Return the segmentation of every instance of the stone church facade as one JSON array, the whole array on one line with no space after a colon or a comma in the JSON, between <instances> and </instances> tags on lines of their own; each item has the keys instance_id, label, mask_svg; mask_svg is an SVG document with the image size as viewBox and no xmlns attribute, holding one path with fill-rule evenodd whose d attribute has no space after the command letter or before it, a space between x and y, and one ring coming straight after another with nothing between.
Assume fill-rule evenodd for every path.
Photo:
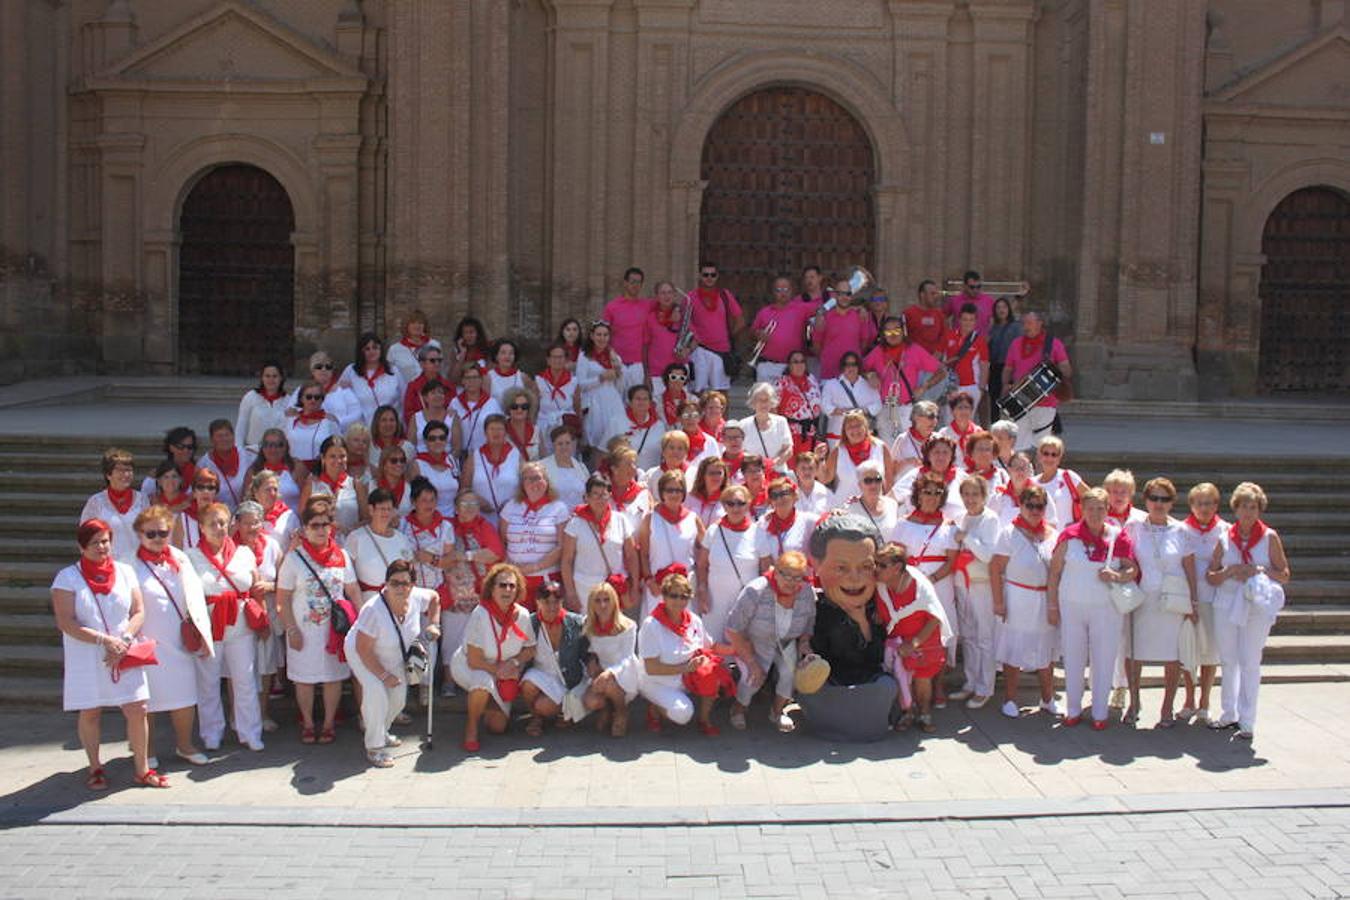
<instances>
[{"instance_id":1,"label":"stone church facade","mask_svg":"<svg viewBox=\"0 0 1350 900\"><path fill-rule=\"evenodd\" d=\"M442 335L464 314L537 347L568 317L592 318L630 264L690 289L700 257L717 260L733 290L757 306L777 272L866 265L900 308L921 278L951 279L973 266L989 281L1028 280L1054 331L1072 344L1081 396L1164 400L1350 390L1350 32L1343 0L379 0L29 0L0 4L0 381L64 372L248 372L266 355L293 363L320 346L346 360L361 330L396 335L403 316L421 308Z\"/></svg>"}]
</instances>

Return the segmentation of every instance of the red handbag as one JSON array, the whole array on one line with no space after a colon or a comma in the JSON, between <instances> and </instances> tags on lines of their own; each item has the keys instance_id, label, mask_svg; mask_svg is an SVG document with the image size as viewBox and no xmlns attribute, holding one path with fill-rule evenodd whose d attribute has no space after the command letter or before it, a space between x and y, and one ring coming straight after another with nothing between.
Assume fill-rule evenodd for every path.
<instances>
[{"instance_id":1,"label":"red handbag","mask_svg":"<svg viewBox=\"0 0 1350 900\"><path fill-rule=\"evenodd\" d=\"M180 622L180 637L185 651L190 654L197 654L204 648L204 642L200 631L192 621L186 619Z\"/></svg>"},{"instance_id":2,"label":"red handbag","mask_svg":"<svg viewBox=\"0 0 1350 900\"><path fill-rule=\"evenodd\" d=\"M497 679L496 683L497 691L502 700L509 705L519 695L520 689L520 683L519 679L511 678L513 679Z\"/></svg>"},{"instance_id":3,"label":"red handbag","mask_svg":"<svg viewBox=\"0 0 1350 900\"><path fill-rule=\"evenodd\" d=\"M270 633L270 619L266 610L262 603L250 596L245 602L244 607L245 620L248 627L259 634Z\"/></svg>"},{"instance_id":4,"label":"red handbag","mask_svg":"<svg viewBox=\"0 0 1350 900\"><path fill-rule=\"evenodd\" d=\"M734 694L736 689L736 680L723 657L717 654L701 651L697 654L698 664L694 671L684 673L682 681L686 689L691 693L700 697L716 697L723 693L729 696Z\"/></svg>"},{"instance_id":5,"label":"red handbag","mask_svg":"<svg viewBox=\"0 0 1350 900\"><path fill-rule=\"evenodd\" d=\"M120 680L121 672L133 668L143 666L158 665L158 660L155 654L156 642L153 638L146 637L130 644L127 651L112 670L111 677L115 683Z\"/></svg>"}]
</instances>

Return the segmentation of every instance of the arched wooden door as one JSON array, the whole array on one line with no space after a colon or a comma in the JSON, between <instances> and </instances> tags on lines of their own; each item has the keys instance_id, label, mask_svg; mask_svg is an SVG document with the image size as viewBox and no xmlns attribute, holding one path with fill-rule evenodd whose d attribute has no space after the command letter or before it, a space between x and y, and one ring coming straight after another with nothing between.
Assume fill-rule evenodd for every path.
<instances>
[{"instance_id":1,"label":"arched wooden door","mask_svg":"<svg viewBox=\"0 0 1350 900\"><path fill-rule=\"evenodd\" d=\"M276 359L288 365L294 355L294 252L290 237L295 227L292 205L282 185L266 171L250 165L225 165L214 169L201 178L185 199L180 218L178 321L180 372L203 374L250 374L266 359Z\"/></svg>"},{"instance_id":2,"label":"arched wooden door","mask_svg":"<svg viewBox=\"0 0 1350 900\"><path fill-rule=\"evenodd\" d=\"M782 273L796 279L805 265L819 264L826 275L846 271L851 265L873 266L875 234L872 194L875 173L872 143L859 122L842 106L822 94L799 87L771 87L747 95L725 110L710 130L702 152L702 176L708 183L703 196L700 223L700 258L718 264L721 275L720 285L734 292L751 311L769 300L772 279Z\"/></svg>"},{"instance_id":3,"label":"arched wooden door","mask_svg":"<svg viewBox=\"0 0 1350 900\"><path fill-rule=\"evenodd\" d=\"M1350 392L1350 198L1325 186L1296 190L1279 203L1268 219L1263 232L1262 251L1267 260L1262 269L1259 292L1262 309L1259 364L1262 388L1268 391L1299 392Z\"/></svg>"}]
</instances>

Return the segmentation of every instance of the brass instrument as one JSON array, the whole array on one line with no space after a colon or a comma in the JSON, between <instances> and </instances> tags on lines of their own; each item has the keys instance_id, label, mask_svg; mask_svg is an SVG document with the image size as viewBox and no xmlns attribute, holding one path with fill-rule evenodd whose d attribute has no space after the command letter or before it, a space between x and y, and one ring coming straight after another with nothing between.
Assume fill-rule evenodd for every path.
<instances>
[{"instance_id":1,"label":"brass instrument","mask_svg":"<svg viewBox=\"0 0 1350 900\"><path fill-rule=\"evenodd\" d=\"M848 284L848 294L855 297L863 291L875 289L876 283L875 279L869 271L863 267L854 265L849 270L849 274L846 280ZM821 315L837 307L837 301L835 296L838 292L831 287L825 287L824 292L825 300L816 315ZM807 323L807 341L811 340L812 321Z\"/></svg>"},{"instance_id":2,"label":"brass instrument","mask_svg":"<svg viewBox=\"0 0 1350 900\"><path fill-rule=\"evenodd\" d=\"M778 321L775 319L769 321L765 329L765 337L757 341L751 355L747 361L747 365L752 369L755 367L767 343L768 336L772 334L776 329Z\"/></svg>"},{"instance_id":3,"label":"brass instrument","mask_svg":"<svg viewBox=\"0 0 1350 900\"><path fill-rule=\"evenodd\" d=\"M982 283L980 291L995 297L1024 297L1031 292L1031 286L1028 281L986 282ZM944 283L949 286L955 286L955 289L946 289L941 292L942 296L956 296L964 293L964 281L957 279L949 279Z\"/></svg>"},{"instance_id":4,"label":"brass instrument","mask_svg":"<svg viewBox=\"0 0 1350 900\"><path fill-rule=\"evenodd\" d=\"M696 340L691 327L693 305L692 292L684 292L676 289L683 297L684 309L680 327L674 349L675 356L687 358L692 351Z\"/></svg>"}]
</instances>

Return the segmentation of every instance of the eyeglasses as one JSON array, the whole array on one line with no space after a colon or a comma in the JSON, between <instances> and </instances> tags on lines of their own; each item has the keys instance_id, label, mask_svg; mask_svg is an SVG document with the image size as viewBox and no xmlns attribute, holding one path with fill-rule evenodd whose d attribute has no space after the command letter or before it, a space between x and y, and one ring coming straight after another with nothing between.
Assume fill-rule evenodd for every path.
<instances>
[{"instance_id":1,"label":"eyeglasses","mask_svg":"<svg viewBox=\"0 0 1350 900\"><path fill-rule=\"evenodd\" d=\"M172 445L176 449L188 451L195 451L196 447L196 443L176 443Z\"/></svg>"},{"instance_id":2,"label":"eyeglasses","mask_svg":"<svg viewBox=\"0 0 1350 900\"><path fill-rule=\"evenodd\" d=\"M928 413L922 413L916 412L911 415L915 418L934 419L934 420L938 418L936 414Z\"/></svg>"},{"instance_id":3,"label":"eyeglasses","mask_svg":"<svg viewBox=\"0 0 1350 900\"><path fill-rule=\"evenodd\" d=\"M782 489L770 492L769 497L773 500L788 498L793 497L795 492L789 489Z\"/></svg>"},{"instance_id":4,"label":"eyeglasses","mask_svg":"<svg viewBox=\"0 0 1350 900\"><path fill-rule=\"evenodd\" d=\"M456 508L478 508L482 505L477 499L471 498L467 498L456 501Z\"/></svg>"},{"instance_id":5,"label":"eyeglasses","mask_svg":"<svg viewBox=\"0 0 1350 900\"><path fill-rule=\"evenodd\" d=\"M883 335L888 337L895 336L903 336L904 332L900 329L886 329L883 331Z\"/></svg>"},{"instance_id":6,"label":"eyeglasses","mask_svg":"<svg viewBox=\"0 0 1350 900\"><path fill-rule=\"evenodd\" d=\"M170 531L168 529L145 530L141 533L145 538L153 540L166 538L170 535Z\"/></svg>"},{"instance_id":7,"label":"eyeglasses","mask_svg":"<svg viewBox=\"0 0 1350 900\"><path fill-rule=\"evenodd\" d=\"M528 411L530 407L528 402L524 403L514 403L509 406L509 410L521 410Z\"/></svg>"},{"instance_id":8,"label":"eyeglasses","mask_svg":"<svg viewBox=\"0 0 1350 900\"><path fill-rule=\"evenodd\" d=\"M682 383L687 381L687 377L684 373L680 373L672 373L667 376L667 380L673 382L680 382Z\"/></svg>"},{"instance_id":9,"label":"eyeglasses","mask_svg":"<svg viewBox=\"0 0 1350 900\"><path fill-rule=\"evenodd\" d=\"M861 479L861 483L866 484L880 484L883 479L877 476L868 476Z\"/></svg>"},{"instance_id":10,"label":"eyeglasses","mask_svg":"<svg viewBox=\"0 0 1350 900\"><path fill-rule=\"evenodd\" d=\"M407 463L407 460L403 458L391 458L386 461L391 464L404 465Z\"/></svg>"},{"instance_id":11,"label":"eyeglasses","mask_svg":"<svg viewBox=\"0 0 1350 900\"><path fill-rule=\"evenodd\" d=\"M1149 502L1164 503L1172 502L1173 498L1174 497L1162 495L1147 495L1145 499Z\"/></svg>"},{"instance_id":12,"label":"eyeglasses","mask_svg":"<svg viewBox=\"0 0 1350 900\"><path fill-rule=\"evenodd\" d=\"M390 588L406 589L412 587L413 583L410 579L392 579L387 582L386 586Z\"/></svg>"},{"instance_id":13,"label":"eyeglasses","mask_svg":"<svg viewBox=\"0 0 1350 900\"><path fill-rule=\"evenodd\" d=\"M663 598L670 600L677 600L690 601L693 597L692 593L681 592L677 593L671 592L663 592Z\"/></svg>"},{"instance_id":14,"label":"eyeglasses","mask_svg":"<svg viewBox=\"0 0 1350 900\"><path fill-rule=\"evenodd\" d=\"M306 524L306 529L320 529L332 527L333 523L331 520L315 520Z\"/></svg>"},{"instance_id":15,"label":"eyeglasses","mask_svg":"<svg viewBox=\"0 0 1350 900\"><path fill-rule=\"evenodd\" d=\"M930 496L941 497L945 495L945 491L937 489L926 489L919 492L920 496Z\"/></svg>"},{"instance_id":16,"label":"eyeglasses","mask_svg":"<svg viewBox=\"0 0 1350 900\"><path fill-rule=\"evenodd\" d=\"M435 364L439 364L443 362L443 357L428 357L424 362Z\"/></svg>"},{"instance_id":17,"label":"eyeglasses","mask_svg":"<svg viewBox=\"0 0 1350 900\"><path fill-rule=\"evenodd\" d=\"M267 449L284 449L286 446L285 442L270 441L261 443L262 448Z\"/></svg>"},{"instance_id":18,"label":"eyeglasses","mask_svg":"<svg viewBox=\"0 0 1350 900\"><path fill-rule=\"evenodd\" d=\"M1046 509L1046 503L1040 502L1029 502L1022 503L1023 507L1030 510L1042 510Z\"/></svg>"},{"instance_id":19,"label":"eyeglasses","mask_svg":"<svg viewBox=\"0 0 1350 900\"><path fill-rule=\"evenodd\" d=\"M790 293L791 288L787 287L776 287L773 289L775 293Z\"/></svg>"},{"instance_id":20,"label":"eyeglasses","mask_svg":"<svg viewBox=\"0 0 1350 900\"><path fill-rule=\"evenodd\" d=\"M322 394L306 394L302 396L302 400L309 401L320 401L324 398Z\"/></svg>"},{"instance_id":21,"label":"eyeglasses","mask_svg":"<svg viewBox=\"0 0 1350 900\"><path fill-rule=\"evenodd\" d=\"M805 572L796 572L778 569L775 569L775 575L779 580L788 581L799 581L805 578Z\"/></svg>"},{"instance_id":22,"label":"eyeglasses","mask_svg":"<svg viewBox=\"0 0 1350 900\"><path fill-rule=\"evenodd\" d=\"M335 367L333 363L316 363L311 366L311 370L331 370Z\"/></svg>"},{"instance_id":23,"label":"eyeglasses","mask_svg":"<svg viewBox=\"0 0 1350 900\"><path fill-rule=\"evenodd\" d=\"M718 273L715 271L701 271L700 276L706 278L714 278L718 277Z\"/></svg>"},{"instance_id":24,"label":"eyeglasses","mask_svg":"<svg viewBox=\"0 0 1350 900\"><path fill-rule=\"evenodd\" d=\"M722 505L727 508L740 508L748 505L747 501L741 500L722 500Z\"/></svg>"}]
</instances>

